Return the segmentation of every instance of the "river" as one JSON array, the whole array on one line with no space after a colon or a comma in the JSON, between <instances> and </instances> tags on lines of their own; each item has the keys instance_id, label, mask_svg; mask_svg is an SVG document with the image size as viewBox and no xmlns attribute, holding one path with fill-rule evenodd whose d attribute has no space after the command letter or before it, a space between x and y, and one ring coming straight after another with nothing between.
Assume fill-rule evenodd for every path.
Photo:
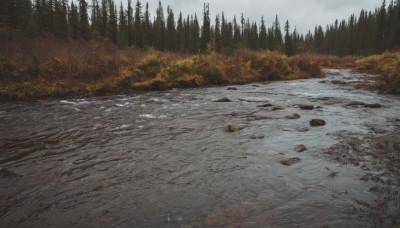
<instances>
[{"instance_id":1,"label":"river","mask_svg":"<svg viewBox=\"0 0 400 228\"><path fill-rule=\"evenodd\" d=\"M30 101L2 102L0 108L0 227L383 227L400 226L399 184L396 175L400 165L389 166L371 153L365 154L355 153L383 146L370 140L399 134L400 101L398 97L352 88L352 83L364 80L364 75L352 73L348 70L329 70L327 77L322 79L268 82L236 86L188 89L80 99L50 99ZM326 120L326 126L311 127L309 121L315 118ZM228 124L236 124L244 129L234 132L224 131ZM398 141L384 144L400 154ZM301 110L299 104L314 105L314 110ZM288 158L296 158L295 163L289 166L281 163ZM367 108L364 104L382 104L381 108ZM299 153L294 148L305 144L306 151ZM213 102L224 97L229 98L232 102Z\"/></svg>"}]
</instances>

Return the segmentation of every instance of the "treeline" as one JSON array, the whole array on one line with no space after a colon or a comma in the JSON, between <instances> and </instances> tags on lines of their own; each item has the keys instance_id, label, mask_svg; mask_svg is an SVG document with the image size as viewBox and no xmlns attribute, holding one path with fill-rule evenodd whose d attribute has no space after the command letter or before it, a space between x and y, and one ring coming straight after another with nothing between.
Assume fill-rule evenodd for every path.
<instances>
[{"instance_id":1,"label":"treeline","mask_svg":"<svg viewBox=\"0 0 400 228\"><path fill-rule=\"evenodd\" d=\"M197 14L184 16L181 12L176 18L173 10L168 6L165 11L160 1L154 17L150 15L148 3L144 5L138 0L134 3L130 0L126 8L121 4L118 8L113 0L92 0L90 6L86 0L73 1L69 4L68 0L4 0L0 0L0 22L23 30L29 35L33 36L46 32L50 33L61 39L79 39L90 40L100 36L108 38L121 47L134 46L145 50L151 48L162 51L193 53L204 53L210 51L229 53L238 48L246 48L254 50L268 50L284 52L288 55L307 52L313 52L340 55L368 55L394 49L400 45L400 0L390 3L387 8L384 0L382 7L372 12L367 12L363 10L357 19L353 14L349 20L337 21L324 30L321 25L316 27L314 33L310 32L304 36L295 30L291 32L289 21L285 23L283 32L277 15L271 26L267 26L262 16L260 23L252 22L242 14L239 18L234 17L231 22L226 19L223 12L212 19L209 12L209 4L204 4L203 14L199 20Z\"/></svg>"},{"instance_id":2,"label":"treeline","mask_svg":"<svg viewBox=\"0 0 400 228\"><path fill-rule=\"evenodd\" d=\"M400 0L392 1L387 5L385 0L384 0L380 8L377 8L374 12L362 10L357 18L353 13L347 21L345 20L340 21L336 20L332 25L328 25L325 30L325 32L321 26L316 27L313 35L310 31L306 36L307 43L311 43L314 51L319 53L330 54L341 56L346 55L364 55L379 54L385 51L400 51Z\"/></svg>"}]
</instances>

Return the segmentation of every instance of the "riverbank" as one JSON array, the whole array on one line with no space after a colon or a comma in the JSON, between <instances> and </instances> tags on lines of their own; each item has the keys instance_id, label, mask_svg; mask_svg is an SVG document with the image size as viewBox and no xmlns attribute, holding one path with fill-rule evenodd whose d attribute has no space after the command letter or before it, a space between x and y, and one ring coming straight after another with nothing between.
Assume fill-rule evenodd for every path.
<instances>
[{"instance_id":1,"label":"riverbank","mask_svg":"<svg viewBox=\"0 0 400 228\"><path fill-rule=\"evenodd\" d=\"M243 84L253 82L269 80L285 80L316 77L322 77L323 73L319 65L310 58L288 57L282 54L274 52L258 52L246 50L238 50L230 55L212 53L194 55L159 52L151 50L143 51L132 48L122 49L114 45L111 41L100 37L91 41L62 41L50 35L44 35L34 38L26 37L19 31L0 27L1 40L0 49L0 98L56 97L84 97L96 95L131 93L139 91L158 90L218 85Z\"/></svg>"},{"instance_id":2,"label":"riverbank","mask_svg":"<svg viewBox=\"0 0 400 228\"><path fill-rule=\"evenodd\" d=\"M288 80L321 77L325 76L320 67L331 68L348 68L360 72L380 74L375 83L370 88L392 93L400 93L400 53L391 53L363 58L349 56L340 58L335 56L312 54L305 54L288 57L281 53L266 51L252 51L245 49L237 50L229 55L212 52L198 55L180 54L150 50L145 51L132 48L121 49L113 44L110 40L99 37L90 41L74 40L64 41L47 34L34 38L28 37L19 31L2 27L0 31L1 38L0 47L0 99L16 99L58 97L87 97L100 95L125 94L142 91L165 90L175 88L188 88L218 85L235 85L261 81Z\"/></svg>"}]
</instances>

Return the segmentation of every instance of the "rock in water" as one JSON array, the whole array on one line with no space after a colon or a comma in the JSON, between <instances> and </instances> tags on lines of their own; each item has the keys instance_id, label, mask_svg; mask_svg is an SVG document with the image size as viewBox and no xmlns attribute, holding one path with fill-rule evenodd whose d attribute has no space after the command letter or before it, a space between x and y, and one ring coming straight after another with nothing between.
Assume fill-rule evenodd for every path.
<instances>
[{"instance_id":1,"label":"rock in water","mask_svg":"<svg viewBox=\"0 0 400 228\"><path fill-rule=\"evenodd\" d=\"M212 101L215 102L232 102L232 100L228 99L230 98L224 97L223 98L216 100Z\"/></svg>"},{"instance_id":2,"label":"rock in water","mask_svg":"<svg viewBox=\"0 0 400 228\"><path fill-rule=\"evenodd\" d=\"M354 101L352 102L351 102L345 105L345 106L349 107L347 106L354 106L365 105L364 102Z\"/></svg>"},{"instance_id":3,"label":"rock in water","mask_svg":"<svg viewBox=\"0 0 400 228\"><path fill-rule=\"evenodd\" d=\"M299 119L300 117L300 115L296 113L295 113L292 115L284 117L287 119Z\"/></svg>"},{"instance_id":4,"label":"rock in water","mask_svg":"<svg viewBox=\"0 0 400 228\"><path fill-rule=\"evenodd\" d=\"M275 107L274 107L270 110L273 111L283 110L283 108L278 106L277 106Z\"/></svg>"},{"instance_id":5,"label":"rock in water","mask_svg":"<svg viewBox=\"0 0 400 228\"><path fill-rule=\"evenodd\" d=\"M21 177L23 176L7 169L0 168L0 177L11 178L11 179L14 178Z\"/></svg>"},{"instance_id":6,"label":"rock in water","mask_svg":"<svg viewBox=\"0 0 400 228\"><path fill-rule=\"evenodd\" d=\"M313 126L322 126L326 125L326 122L324 120L320 119L313 119L310 121L310 125Z\"/></svg>"},{"instance_id":7,"label":"rock in water","mask_svg":"<svg viewBox=\"0 0 400 228\"><path fill-rule=\"evenodd\" d=\"M244 127L239 125L233 124L228 125L226 128L225 126L225 131L228 132L234 132L242 130Z\"/></svg>"},{"instance_id":8,"label":"rock in water","mask_svg":"<svg viewBox=\"0 0 400 228\"><path fill-rule=\"evenodd\" d=\"M256 106L261 108L265 107L269 107L274 106L272 104L268 103L260 105L258 105Z\"/></svg>"},{"instance_id":9,"label":"rock in water","mask_svg":"<svg viewBox=\"0 0 400 228\"><path fill-rule=\"evenodd\" d=\"M365 104L364 107L369 108L380 108L384 107L380 104L376 103L377 104Z\"/></svg>"},{"instance_id":10,"label":"rock in water","mask_svg":"<svg viewBox=\"0 0 400 228\"><path fill-rule=\"evenodd\" d=\"M299 105L300 109L305 110L313 110L314 109L314 105L301 104Z\"/></svg>"},{"instance_id":11,"label":"rock in water","mask_svg":"<svg viewBox=\"0 0 400 228\"><path fill-rule=\"evenodd\" d=\"M293 157L295 158L292 158L285 160L280 161L281 164L287 166L291 166L299 162L300 162L301 159L297 157Z\"/></svg>"},{"instance_id":12,"label":"rock in water","mask_svg":"<svg viewBox=\"0 0 400 228\"><path fill-rule=\"evenodd\" d=\"M239 90L235 87L228 87L227 90Z\"/></svg>"},{"instance_id":13,"label":"rock in water","mask_svg":"<svg viewBox=\"0 0 400 228\"><path fill-rule=\"evenodd\" d=\"M294 148L295 151L301 153L299 152L303 152L307 150L307 147L304 145L300 145Z\"/></svg>"}]
</instances>

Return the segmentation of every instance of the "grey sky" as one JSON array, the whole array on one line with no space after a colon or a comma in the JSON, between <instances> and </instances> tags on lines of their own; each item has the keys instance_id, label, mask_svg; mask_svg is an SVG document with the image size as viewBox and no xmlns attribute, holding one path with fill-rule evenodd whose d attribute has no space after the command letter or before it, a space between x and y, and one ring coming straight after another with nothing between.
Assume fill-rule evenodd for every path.
<instances>
[{"instance_id":1,"label":"grey sky","mask_svg":"<svg viewBox=\"0 0 400 228\"><path fill-rule=\"evenodd\" d=\"M259 22L263 14L267 25L270 26L275 18L276 13L278 15L282 28L287 18L291 25L291 31L296 25L298 31L305 34L309 29L313 30L316 24L321 25L325 28L326 25L333 23L335 19L346 19L354 12L357 16L362 9L369 10L373 10L381 5L382 0L242 0L238 1L226 0L161 0L165 11L169 4L177 17L181 10L183 15L192 14L196 12L201 20L202 11L204 2L210 3L210 11L213 22L217 13L224 11L225 17L229 20L233 19L233 15L240 17L241 12L252 21ZM158 4L158 0L147 0L151 14L153 17ZM122 0L125 5L128 0ZM141 0L144 5L146 0ZM132 0L134 4L137 0ZM114 0L117 2L121 0Z\"/></svg>"}]
</instances>

